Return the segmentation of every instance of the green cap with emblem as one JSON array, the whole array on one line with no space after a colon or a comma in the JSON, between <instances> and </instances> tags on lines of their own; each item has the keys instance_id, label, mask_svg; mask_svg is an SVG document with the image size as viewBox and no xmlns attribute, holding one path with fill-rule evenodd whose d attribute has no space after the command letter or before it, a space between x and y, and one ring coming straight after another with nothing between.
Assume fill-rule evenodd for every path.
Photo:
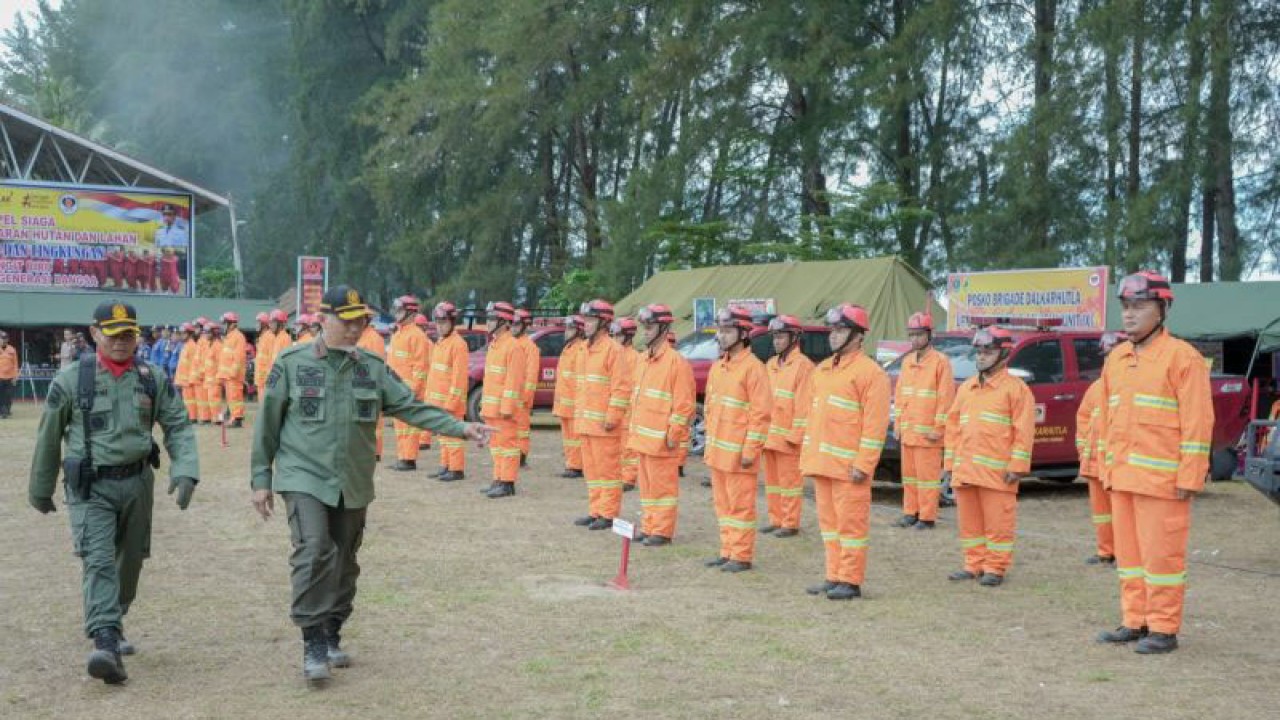
<instances>
[{"instance_id":1,"label":"green cap with emblem","mask_svg":"<svg viewBox=\"0 0 1280 720\"><path fill-rule=\"evenodd\" d=\"M365 316L368 310L368 306L357 290L345 285L337 285L327 290L323 296L319 308L322 313L332 314L344 320L350 320Z\"/></svg>"},{"instance_id":2,"label":"green cap with emblem","mask_svg":"<svg viewBox=\"0 0 1280 720\"><path fill-rule=\"evenodd\" d=\"M95 325L104 335L113 336L126 332L138 333L140 329L137 320L137 314L135 309L131 304L116 300L109 300L100 304L94 312Z\"/></svg>"}]
</instances>

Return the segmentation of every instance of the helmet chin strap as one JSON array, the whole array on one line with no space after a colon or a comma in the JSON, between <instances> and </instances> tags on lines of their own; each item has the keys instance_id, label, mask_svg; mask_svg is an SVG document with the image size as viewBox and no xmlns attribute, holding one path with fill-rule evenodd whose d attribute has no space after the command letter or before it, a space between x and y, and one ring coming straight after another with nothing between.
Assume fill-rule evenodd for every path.
<instances>
[{"instance_id":1,"label":"helmet chin strap","mask_svg":"<svg viewBox=\"0 0 1280 720\"><path fill-rule=\"evenodd\" d=\"M1153 335L1163 329L1166 317L1166 305L1164 301L1161 301L1161 316L1160 320L1152 329L1152 330L1138 339L1130 338L1135 347L1142 344Z\"/></svg>"},{"instance_id":2,"label":"helmet chin strap","mask_svg":"<svg viewBox=\"0 0 1280 720\"><path fill-rule=\"evenodd\" d=\"M498 331L504 327L510 328L509 324L506 320L499 319L496 324L493 330L489 331L488 334L489 339L492 340L495 336Z\"/></svg>"},{"instance_id":3,"label":"helmet chin strap","mask_svg":"<svg viewBox=\"0 0 1280 720\"><path fill-rule=\"evenodd\" d=\"M849 332L844 342L838 347L833 350L833 354L838 356L842 354L852 341L857 331L852 328L849 328Z\"/></svg>"}]
</instances>

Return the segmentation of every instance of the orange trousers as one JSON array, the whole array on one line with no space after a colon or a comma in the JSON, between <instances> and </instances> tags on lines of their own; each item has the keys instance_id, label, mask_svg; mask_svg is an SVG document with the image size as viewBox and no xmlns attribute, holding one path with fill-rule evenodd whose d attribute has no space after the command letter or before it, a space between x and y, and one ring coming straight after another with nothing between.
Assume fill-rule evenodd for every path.
<instances>
[{"instance_id":1,"label":"orange trousers","mask_svg":"<svg viewBox=\"0 0 1280 720\"><path fill-rule=\"evenodd\" d=\"M215 381L215 383L207 383L204 385L205 395L205 410L206 414L203 419L218 422L223 409L222 384Z\"/></svg>"},{"instance_id":2,"label":"orange trousers","mask_svg":"<svg viewBox=\"0 0 1280 720\"><path fill-rule=\"evenodd\" d=\"M711 475L714 505L718 520L720 543L720 556L740 562L753 562L756 536L756 500L758 480L758 473L754 471L734 472L712 469Z\"/></svg>"},{"instance_id":3,"label":"orange trousers","mask_svg":"<svg viewBox=\"0 0 1280 720\"><path fill-rule=\"evenodd\" d=\"M814 476L815 497L819 524L824 546L826 580L861 586L865 578L867 549L869 538L869 519L872 484L869 480L855 484L851 480Z\"/></svg>"},{"instance_id":4,"label":"orange trousers","mask_svg":"<svg viewBox=\"0 0 1280 720\"><path fill-rule=\"evenodd\" d=\"M560 418L564 460L566 469L573 470L583 470L582 439L574 430L572 418Z\"/></svg>"},{"instance_id":5,"label":"orange trousers","mask_svg":"<svg viewBox=\"0 0 1280 720\"><path fill-rule=\"evenodd\" d=\"M230 418L235 419L242 419L245 417L244 388L243 382L227 380L222 383L223 390L230 410Z\"/></svg>"},{"instance_id":6,"label":"orange trousers","mask_svg":"<svg viewBox=\"0 0 1280 720\"><path fill-rule=\"evenodd\" d=\"M583 471L588 491L589 516L611 519L615 518L621 513L622 497L621 464L621 439L618 435L608 436L593 436L582 436Z\"/></svg>"},{"instance_id":7,"label":"orange trousers","mask_svg":"<svg viewBox=\"0 0 1280 720\"><path fill-rule=\"evenodd\" d=\"M640 469L640 456L638 452L624 449L621 453L621 477L622 483L626 486L636 486Z\"/></svg>"},{"instance_id":8,"label":"orange trousers","mask_svg":"<svg viewBox=\"0 0 1280 720\"><path fill-rule=\"evenodd\" d=\"M490 452L493 463L494 481L517 483L520 459L520 453L517 441L517 432L515 419L485 419L486 424L494 428L495 432L490 441Z\"/></svg>"},{"instance_id":9,"label":"orange trousers","mask_svg":"<svg viewBox=\"0 0 1280 720\"><path fill-rule=\"evenodd\" d=\"M395 438L397 459L405 461L416 461L418 457L420 448L420 432L418 428L399 420L394 420L393 425Z\"/></svg>"},{"instance_id":10,"label":"orange trousers","mask_svg":"<svg viewBox=\"0 0 1280 720\"><path fill-rule=\"evenodd\" d=\"M518 447L521 453L527 457L531 449L531 416L530 411L526 408L516 414L515 419L517 426L517 437Z\"/></svg>"},{"instance_id":11,"label":"orange trousers","mask_svg":"<svg viewBox=\"0 0 1280 720\"><path fill-rule=\"evenodd\" d=\"M954 487L960 540L964 556L964 569L974 574L987 573L1004 576L1012 564L1017 514L1017 493L967 485Z\"/></svg>"},{"instance_id":12,"label":"orange trousers","mask_svg":"<svg viewBox=\"0 0 1280 720\"><path fill-rule=\"evenodd\" d=\"M1132 628L1148 627L1152 632L1175 634L1179 632L1183 613L1186 576L1186 554L1191 512L1191 501L1159 498L1114 490L1111 494L1117 566L1121 587L1121 600L1124 626Z\"/></svg>"},{"instance_id":13,"label":"orange trousers","mask_svg":"<svg viewBox=\"0 0 1280 720\"><path fill-rule=\"evenodd\" d=\"M680 457L668 457L637 454L637 476L642 513L641 530L645 535L654 535L672 539L676 530L678 510Z\"/></svg>"},{"instance_id":14,"label":"orange trousers","mask_svg":"<svg viewBox=\"0 0 1280 720\"><path fill-rule=\"evenodd\" d=\"M1096 555L1103 557L1115 557L1113 521L1110 493L1098 478L1087 477L1091 515L1091 519L1095 529L1097 550Z\"/></svg>"},{"instance_id":15,"label":"orange trousers","mask_svg":"<svg viewBox=\"0 0 1280 720\"><path fill-rule=\"evenodd\" d=\"M936 447L903 445L901 450L903 497L903 509L904 515L916 516L920 521L935 522L938 515L939 500L942 484L940 479L943 465L943 447Z\"/></svg>"},{"instance_id":16,"label":"orange trousers","mask_svg":"<svg viewBox=\"0 0 1280 720\"><path fill-rule=\"evenodd\" d=\"M182 394L187 411L189 421L192 422L199 420L199 408L202 402L199 398L198 391L199 386L187 385L182 388Z\"/></svg>"},{"instance_id":17,"label":"orange trousers","mask_svg":"<svg viewBox=\"0 0 1280 720\"><path fill-rule=\"evenodd\" d=\"M803 495L803 481L799 467L799 455L765 449L763 455L763 464L765 479L767 509L769 524L778 528L798 529L800 524Z\"/></svg>"},{"instance_id":18,"label":"orange trousers","mask_svg":"<svg viewBox=\"0 0 1280 720\"><path fill-rule=\"evenodd\" d=\"M451 471L464 471L466 462L465 439L449 437L441 435L439 439L441 456L441 463L443 467ZM453 415L459 420L463 420L464 413L458 412Z\"/></svg>"}]
</instances>

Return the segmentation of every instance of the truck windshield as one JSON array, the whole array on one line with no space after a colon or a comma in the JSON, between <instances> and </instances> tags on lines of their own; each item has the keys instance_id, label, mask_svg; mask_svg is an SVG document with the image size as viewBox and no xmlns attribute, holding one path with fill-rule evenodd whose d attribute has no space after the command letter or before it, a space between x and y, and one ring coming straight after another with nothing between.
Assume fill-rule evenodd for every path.
<instances>
[{"instance_id":1,"label":"truck windshield","mask_svg":"<svg viewBox=\"0 0 1280 720\"><path fill-rule=\"evenodd\" d=\"M933 347L948 356L952 369L954 377L957 381L962 381L971 377L977 373L971 341L966 337L951 337L943 336L934 338ZM891 362L885 369L889 374L896 377L900 371L902 361L906 353Z\"/></svg>"},{"instance_id":2,"label":"truck windshield","mask_svg":"<svg viewBox=\"0 0 1280 720\"><path fill-rule=\"evenodd\" d=\"M695 333L686 336L677 343L676 349L682 356L691 361L696 360L713 361L719 358L719 350L714 333Z\"/></svg>"}]
</instances>

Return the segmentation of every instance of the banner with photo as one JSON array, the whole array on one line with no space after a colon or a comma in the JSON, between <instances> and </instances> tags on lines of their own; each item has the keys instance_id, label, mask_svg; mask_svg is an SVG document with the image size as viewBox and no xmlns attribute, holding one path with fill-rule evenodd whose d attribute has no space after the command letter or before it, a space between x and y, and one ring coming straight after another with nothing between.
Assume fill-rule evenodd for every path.
<instances>
[{"instance_id":1,"label":"banner with photo","mask_svg":"<svg viewBox=\"0 0 1280 720\"><path fill-rule=\"evenodd\" d=\"M1076 268L1018 270L950 274L947 281L948 330L964 329L993 323L1054 326L1063 328L1096 330L1105 329L1108 286L1108 269L1104 267L1082 267Z\"/></svg>"},{"instance_id":2,"label":"banner with photo","mask_svg":"<svg viewBox=\"0 0 1280 720\"><path fill-rule=\"evenodd\" d=\"M297 286L296 305L298 314L315 314L319 312L319 308L324 294L327 289L329 262L328 257L299 256L297 260Z\"/></svg>"},{"instance_id":3,"label":"banner with photo","mask_svg":"<svg viewBox=\"0 0 1280 720\"><path fill-rule=\"evenodd\" d=\"M193 296L193 196L165 191L0 181L0 289L101 292Z\"/></svg>"}]
</instances>

